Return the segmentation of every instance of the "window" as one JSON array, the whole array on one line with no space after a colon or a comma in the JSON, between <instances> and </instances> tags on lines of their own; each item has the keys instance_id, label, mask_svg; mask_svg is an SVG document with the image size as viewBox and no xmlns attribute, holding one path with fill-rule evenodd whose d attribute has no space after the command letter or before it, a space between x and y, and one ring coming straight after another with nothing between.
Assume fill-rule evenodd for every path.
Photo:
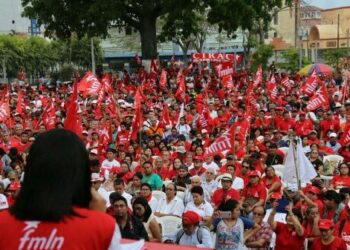
<instances>
[{"instance_id":1,"label":"window","mask_svg":"<svg viewBox=\"0 0 350 250\"><path fill-rule=\"evenodd\" d=\"M125 35L132 35L132 28L129 26L128 25L125 29Z\"/></svg>"},{"instance_id":2,"label":"window","mask_svg":"<svg viewBox=\"0 0 350 250\"><path fill-rule=\"evenodd\" d=\"M277 32L274 32L273 36L275 37L273 38L277 38Z\"/></svg>"},{"instance_id":3,"label":"window","mask_svg":"<svg viewBox=\"0 0 350 250\"><path fill-rule=\"evenodd\" d=\"M268 32L265 32L264 35L264 39L268 39L269 37L269 36Z\"/></svg>"}]
</instances>

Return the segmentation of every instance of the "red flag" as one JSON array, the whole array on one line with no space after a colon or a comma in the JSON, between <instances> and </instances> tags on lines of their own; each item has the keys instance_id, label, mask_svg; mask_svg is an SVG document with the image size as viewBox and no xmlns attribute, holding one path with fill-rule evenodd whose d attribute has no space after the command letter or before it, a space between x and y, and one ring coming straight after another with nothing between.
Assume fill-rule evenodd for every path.
<instances>
[{"instance_id":1,"label":"red flag","mask_svg":"<svg viewBox=\"0 0 350 250\"><path fill-rule=\"evenodd\" d=\"M165 103L164 102L163 107L162 113L159 125L159 127L161 127L165 128L166 126L166 125L170 124L170 118L169 114L168 105Z\"/></svg>"},{"instance_id":2,"label":"red flag","mask_svg":"<svg viewBox=\"0 0 350 250\"><path fill-rule=\"evenodd\" d=\"M318 86L318 78L316 72L317 71L313 71L312 75L307 79L300 89L301 92L307 94L308 96L312 96L314 93L314 92Z\"/></svg>"},{"instance_id":3,"label":"red flag","mask_svg":"<svg viewBox=\"0 0 350 250\"><path fill-rule=\"evenodd\" d=\"M350 143L350 126L347 126L347 128L342 135L339 141L339 142L343 147Z\"/></svg>"},{"instance_id":4,"label":"red flag","mask_svg":"<svg viewBox=\"0 0 350 250\"><path fill-rule=\"evenodd\" d=\"M1 100L0 105L0 122L3 122L9 119L10 117L10 109L9 102L8 98L3 98L5 99Z\"/></svg>"},{"instance_id":5,"label":"red flag","mask_svg":"<svg viewBox=\"0 0 350 250\"><path fill-rule=\"evenodd\" d=\"M56 116L55 112L56 112L54 104L51 100L50 103L48 103L43 112L42 119L44 125L47 130L54 129L56 125Z\"/></svg>"},{"instance_id":6,"label":"red flag","mask_svg":"<svg viewBox=\"0 0 350 250\"><path fill-rule=\"evenodd\" d=\"M181 102L185 102L186 87L185 84L185 78L182 72L182 69L180 69L178 73L176 81L177 81L178 87L177 91L176 91L175 95Z\"/></svg>"},{"instance_id":7,"label":"red flag","mask_svg":"<svg viewBox=\"0 0 350 250\"><path fill-rule=\"evenodd\" d=\"M141 92L140 85L137 89L134 99L134 106L135 110L140 109L141 107L142 96L143 96Z\"/></svg>"},{"instance_id":8,"label":"red flag","mask_svg":"<svg viewBox=\"0 0 350 250\"><path fill-rule=\"evenodd\" d=\"M275 101L277 100L278 92L277 88L276 81L274 74L272 74L270 79L267 83L267 88L268 94L271 99L271 100Z\"/></svg>"},{"instance_id":9,"label":"red flag","mask_svg":"<svg viewBox=\"0 0 350 250\"><path fill-rule=\"evenodd\" d=\"M17 113L21 115L23 114L23 112L24 100L22 91L20 87L17 88L18 95L16 109L16 113Z\"/></svg>"},{"instance_id":10,"label":"red flag","mask_svg":"<svg viewBox=\"0 0 350 250\"><path fill-rule=\"evenodd\" d=\"M232 90L234 86L233 83L232 79L232 75L227 75L223 77L222 76L221 82L223 87L229 90Z\"/></svg>"},{"instance_id":11,"label":"red flag","mask_svg":"<svg viewBox=\"0 0 350 250\"><path fill-rule=\"evenodd\" d=\"M141 60L139 56L137 55L139 54L135 54L135 59L134 57L135 62L137 65L141 65Z\"/></svg>"},{"instance_id":12,"label":"red flag","mask_svg":"<svg viewBox=\"0 0 350 250\"><path fill-rule=\"evenodd\" d=\"M162 69L160 78L159 83L161 88L166 88L167 82L167 73L165 69Z\"/></svg>"},{"instance_id":13,"label":"red flag","mask_svg":"<svg viewBox=\"0 0 350 250\"><path fill-rule=\"evenodd\" d=\"M111 96L109 96L107 100L107 101L109 104L108 106L107 104L106 111L109 112L110 116L115 119L117 119L119 117L118 112L119 112L118 107L113 97Z\"/></svg>"},{"instance_id":14,"label":"red flag","mask_svg":"<svg viewBox=\"0 0 350 250\"><path fill-rule=\"evenodd\" d=\"M150 71L149 78L153 85L154 85L154 83L156 79L158 68L156 62L155 58L154 60L153 58L151 61Z\"/></svg>"},{"instance_id":15,"label":"red flag","mask_svg":"<svg viewBox=\"0 0 350 250\"><path fill-rule=\"evenodd\" d=\"M216 63L212 63L213 66L215 71L216 75L221 78L228 75L232 75L234 73L233 66L232 62L228 61L226 62Z\"/></svg>"},{"instance_id":16,"label":"red flag","mask_svg":"<svg viewBox=\"0 0 350 250\"><path fill-rule=\"evenodd\" d=\"M104 82L101 83L102 85L99 91L98 95L97 104L95 110L95 117L98 121L102 116L101 109L101 105L105 95L104 86Z\"/></svg>"},{"instance_id":17,"label":"red flag","mask_svg":"<svg viewBox=\"0 0 350 250\"><path fill-rule=\"evenodd\" d=\"M222 153L222 151L229 150L233 149L234 145L234 135L235 127L233 124L227 131L220 136L208 147L206 151L206 155L214 155L218 153Z\"/></svg>"},{"instance_id":18,"label":"red flag","mask_svg":"<svg viewBox=\"0 0 350 250\"><path fill-rule=\"evenodd\" d=\"M113 95L113 91L111 83L111 78L110 74L106 73L103 77L101 81L101 89L104 89L104 92L109 93L107 94Z\"/></svg>"},{"instance_id":19,"label":"red flag","mask_svg":"<svg viewBox=\"0 0 350 250\"><path fill-rule=\"evenodd\" d=\"M192 62L188 64L185 70L184 75L187 76L191 71L193 67L193 63Z\"/></svg>"},{"instance_id":20,"label":"red flag","mask_svg":"<svg viewBox=\"0 0 350 250\"><path fill-rule=\"evenodd\" d=\"M143 122L142 118L142 114L141 109L136 109L134 119L133 118L131 129L129 135L129 139L133 140L134 142L137 138L137 136L139 129L140 129Z\"/></svg>"},{"instance_id":21,"label":"red flag","mask_svg":"<svg viewBox=\"0 0 350 250\"><path fill-rule=\"evenodd\" d=\"M96 95L99 93L99 89L100 91L102 85L101 84L96 77L96 76L89 71L88 70L81 81L80 81L79 85L78 90L82 92L85 97L89 95Z\"/></svg>"},{"instance_id":22,"label":"red flag","mask_svg":"<svg viewBox=\"0 0 350 250\"><path fill-rule=\"evenodd\" d=\"M253 85L254 89L258 87L258 85L262 82L263 78L263 74L262 67L260 64L257 70L254 78L254 82Z\"/></svg>"},{"instance_id":23,"label":"red flag","mask_svg":"<svg viewBox=\"0 0 350 250\"><path fill-rule=\"evenodd\" d=\"M281 85L285 87L288 92L291 88L291 86L290 81L288 76L285 76L281 81Z\"/></svg>"},{"instance_id":24,"label":"red flag","mask_svg":"<svg viewBox=\"0 0 350 250\"><path fill-rule=\"evenodd\" d=\"M329 99L328 97L326 88L324 82L319 89L317 91L312 97L308 103L307 108L309 110L315 110L318 108L325 106L329 107Z\"/></svg>"},{"instance_id":25,"label":"red flag","mask_svg":"<svg viewBox=\"0 0 350 250\"><path fill-rule=\"evenodd\" d=\"M81 137L82 135L82 127L77 113L78 105L77 100L78 102L78 84L79 83L75 82L73 88L73 92L67 112L66 121L65 119L64 125L65 129L69 130L75 133L79 136Z\"/></svg>"},{"instance_id":26,"label":"red flag","mask_svg":"<svg viewBox=\"0 0 350 250\"><path fill-rule=\"evenodd\" d=\"M343 103L347 100L348 96L348 86L347 81L343 81L343 83L341 87L341 102Z\"/></svg>"}]
</instances>

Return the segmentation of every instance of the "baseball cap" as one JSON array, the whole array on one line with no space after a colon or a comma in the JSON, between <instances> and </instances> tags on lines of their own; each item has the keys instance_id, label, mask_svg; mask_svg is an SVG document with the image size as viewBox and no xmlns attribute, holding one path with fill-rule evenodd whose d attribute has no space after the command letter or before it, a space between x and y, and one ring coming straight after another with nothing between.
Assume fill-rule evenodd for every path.
<instances>
[{"instance_id":1,"label":"baseball cap","mask_svg":"<svg viewBox=\"0 0 350 250\"><path fill-rule=\"evenodd\" d=\"M334 133L330 133L329 137L337 137L337 134L333 132Z\"/></svg>"},{"instance_id":2,"label":"baseball cap","mask_svg":"<svg viewBox=\"0 0 350 250\"><path fill-rule=\"evenodd\" d=\"M250 171L248 175L250 176L248 177L255 176L256 176L260 178L261 176L260 172L257 170L252 170L254 171Z\"/></svg>"},{"instance_id":3,"label":"baseball cap","mask_svg":"<svg viewBox=\"0 0 350 250\"><path fill-rule=\"evenodd\" d=\"M222 175L221 180L232 181L232 177L231 174L227 173L226 173Z\"/></svg>"},{"instance_id":4,"label":"baseball cap","mask_svg":"<svg viewBox=\"0 0 350 250\"><path fill-rule=\"evenodd\" d=\"M91 151L90 149L90 154L93 154L98 155L98 150L96 149L92 149Z\"/></svg>"},{"instance_id":5,"label":"baseball cap","mask_svg":"<svg viewBox=\"0 0 350 250\"><path fill-rule=\"evenodd\" d=\"M199 155L195 156L194 155L193 160L196 160L203 161L203 157L201 156L197 156Z\"/></svg>"},{"instance_id":6,"label":"baseball cap","mask_svg":"<svg viewBox=\"0 0 350 250\"><path fill-rule=\"evenodd\" d=\"M209 132L205 129L202 129L201 132L203 134L207 133Z\"/></svg>"},{"instance_id":7,"label":"baseball cap","mask_svg":"<svg viewBox=\"0 0 350 250\"><path fill-rule=\"evenodd\" d=\"M281 198L281 194L279 193L274 192L270 197L270 199L280 200Z\"/></svg>"},{"instance_id":8,"label":"baseball cap","mask_svg":"<svg viewBox=\"0 0 350 250\"><path fill-rule=\"evenodd\" d=\"M323 229L327 230L333 228L334 226L333 222L331 220L327 219L321 219L319 222L319 229Z\"/></svg>"},{"instance_id":9,"label":"baseball cap","mask_svg":"<svg viewBox=\"0 0 350 250\"><path fill-rule=\"evenodd\" d=\"M184 212L182 216L183 223L184 222L188 224L193 225L194 225L198 224L201 220L201 217L195 212L190 210L185 212Z\"/></svg>"},{"instance_id":10,"label":"baseball cap","mask_svg":"<svg viewBox=\"0 0 350 250\"><path fill-rule=\"evenodd\" d=\"M318 188L314 186L310 185L311 186L307 186L305 189L306 192L310 192L317 195L317 194L321 193L320 192L319 188Z\"/></svg>"}]
</instances>

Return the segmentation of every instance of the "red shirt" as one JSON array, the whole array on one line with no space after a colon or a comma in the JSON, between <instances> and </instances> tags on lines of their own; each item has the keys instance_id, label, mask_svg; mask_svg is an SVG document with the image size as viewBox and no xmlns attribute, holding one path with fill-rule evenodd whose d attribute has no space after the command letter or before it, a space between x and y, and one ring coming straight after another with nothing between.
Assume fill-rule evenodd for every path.
<instances>
[{"instance_id":1,"label":"red shirt","mask_svg":"<svg viewBox=\"0 0 350 250\"><path fill-rule=\"evenodd\" d=\"M345 222L341 233L340 236L339 235L339 229L341 221L342 220L339 220L335 227L334 231L334 235L338 237L338 236L341 237L349 246L350 244L350 224L348 220Z\"/></svg>"},{"instance_id":2,"label":"red shirt","mask_svg":"<svg viewBox=\"0 0 350 250\"><path fill-rule=\"evenodd\" d=\"M312 250L346 250L347 248L345 241L344 241L340 238L339 237L335 237L333 241L330 244L326 245L323 244L320 237L317 237L313 242L312 246Z\"/></svg>"},{"instance_id":3,"label":"red shirt","mask_svg":"<svg viewBox=\"0 0 350 250\"><path fill-rule=\"evenodd\" d=\"M308 135L314 128L314 126L311 120L305 120L303 121L298 121L295 123L295 127L296 135L300 136L304 135Z\"/></svg>"},{"instance_id":4,"label":"red shirt","mask_svg":"<svg viewBox=\"0 0 350 250\"><path fill-rule=\"evenodd\" d=\"M215 191L212 197L212 203L216 204L215 205L215 206L219 206L220 204L224 199L224 190L221 188ZM225 200L233 199L237 201L241 200L240 199L239 192L234 189L231 188L227 190L226 194L226 198Z\"/></svg>"},{"instance_id":5,"label":"red shirt","mask_svg":"<svg viewBox=\"0 0 350 250\"><path fill-rule=\"evenodd\" d=\"M192 176L196 175L200 176L205 173L206 169L203 167L201 167L198 172L195 168L193 168L189 170L189 174Z\"/></svg>"},{"instance_id":6,"label":"red shirt","mask_svg":"<svg viewBox=\"0 0 350 250\"><path fill-rule=\"evenodd\" d=\"M288 118L290 119L284 119L280 120L276 126L280 131L289 131L287 130L293 127L295 122L293 118Z\"/></svg>"},{"instance_id":7,"label":"red shirt","mask_svg":"<svg viewBox=\"0 0 350 250\"><path fill-rule=\"evenodd\" d=\"M109 215L104 213L82 208L74 208L75 212L80 216L67 216L58 223L50 222L23 221L17 219L9 213L9 211L0 212L0 229L1 233L0 242L0 249L34 249L33 246L37 246L37 249L63 249L61 250L80 249L92 250L97 249L108 249L112 239L114 231L118 230L115 219Z\"/></svg>"},{"instance_id":8,"label":"red shirt","mask_svg":"<svg viewBox=\"0 0 350 250\"><path fill-rule=\"evenodd\" d=\"M276 243L275 250L284 250L288 249L299 250L303 249L304 244L305 236L298 236L296 232L294 231L290 231L287 226L288 225L280 222L277 222L276 231L275 229L276 237Z\"/></svg>"},{"instance_id":9,"label":"red shirt","mask_svg":"<svg viewBox=\"0 0 350 250\"><path fill-rule=\"evenodd\" d=\"M273 184L276 183L281 183L281 181L279 177L275 175L272 180L269 184L267 184L267 180L266 176L262 177L261 182L267 189L270 189ZM281 191L281 186L280 188L274 191L275 192L280 193Z\"/></svg>"},{"instance_id":10,"label":"red shirt","mask_svg":"<svg viewBox=\"0 0 350 250\"><path fill-rule=\"evenodd\" d=\"M320 123L320 129L322 132L324 137L328 136L327 135L327 133L330 129L331 130L335 132L338 132L340 128L338 120L333 119L331 120L322 120Z\"/></svg>"},{"instance_id":11,"label":"red shirt","mask_svg":"<svg viewBox=\"0 0 350 250\"><path fill-rule=\"evenodd\" d=\"M350 187L350 176L345 176L345 177L338 175L340 176L334 176L331 182L331 183L334 187L336 189L342 186L345 187Z\"/></svg>"},{"instance_id":12,"label":"red shirt","mask_svg":"<svg viewBox=\"0 0 350 250\"><path fill-rule=\"evenodd\" d=\"M267 191L263 183L258 183L254 185L246 185L243 190L242 192L242 196L246 198L253 197L259 199L259 200L262 199L266 200L267 195Z\"/></svg>"}]
</instances>

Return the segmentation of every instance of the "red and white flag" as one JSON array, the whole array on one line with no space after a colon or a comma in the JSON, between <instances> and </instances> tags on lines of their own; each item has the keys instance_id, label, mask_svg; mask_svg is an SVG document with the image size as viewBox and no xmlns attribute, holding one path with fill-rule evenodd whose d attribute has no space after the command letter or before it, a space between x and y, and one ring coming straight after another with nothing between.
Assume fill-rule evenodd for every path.
<instances>
[{"instance_id":1,"label":"red and white flag","mask_svg":"<svg viewBox=\"0 0 350 250\"><path fill-rule=\"evenodd\" d=\"M263 74L262 67L260 64L255 74L253 85L253 87L254 89L258 87L261 83L263 79Z\"/></svg>"},{"instance_id":2,"label":"red and white flag","mask_svg":"<svg viewBox=\"0 0 350 250\"><path fill-rule=\"evenodd\" d=\"M232 77L232 75L227 75L223 77L222 76L221 82L222 86L227 89L230 90L232 90L234 87Z\"/></svg>"},{"instance_id":3,"label":"red and white flag","mask_svg":"<svg viewBox=\"0 0 350 250\"><path fill-rule=\"evenodd\" d=\"M165 69L163 68L161 72L161 74L159 82L160 87L164 89L165 87L166 89L167 81L167 73Z\"/></svg>"},{"instance_id":4,"label":"red and white flag","mask_svg":"<svg viewBox=\"0 0 350 250\"><path fill-rule=\"evenodd\" d=\"M184 75L187 76L191 71L193 67L193 63L191 61L187 66L185 70Z\"/></svg>"},{"instance_id":5,"label":"red and white flag","mask_svg":"<svg viewBox=\"0 0 350 250\"><path fill-rule=\"evenodd\" d=\"M138 132L141 127L143 123L142 114L140 107L139 109L136 109L134 118L133 119L131 129L129 135L129 142L131 138L131 140L136 141Z\"/></svg>"},{"instance_id":6,"label":"red and white flag","mask_svg":"<svg viewBox=\"0 0 350 250\"><path fill-rule=\"evenodd\" d=\"M151 62L150 71L149 78L151 82L153 85L153 87L156 80L157 74L158 69L157 64L155 59L152 59Z\"/></svg>"},{"instance_id":7,"label":"red and white flag","mask_svg":"<svg viewBox=\"0 0 350 250\"><path fill-rule=\"evenodd\" d=\"M177 80L178 88L175 94L175 95L181 102L185 102L186 89L185 82L185 78L182 72L182 69L180 69L177 75L176 82Z\"/></svg>"},{"instance_id":8,"label":"red and white flag","mask_svg":"<svg viewBox=\"0 0 350 250\"><path fill-rule=\"evenodd\" d=\"M290 80L288 76L286 76L281 80L281 84L284 88L285 86L285 89L289 91L292 87L290 83Z\"/></svg>"},{"instance_id":9,"label":"red and white flag","mask_svg":"<svg viewBox=\"0 0 350 250\"><path fill-rule=\"evenodd\" d=\"M10 118L10 111L9 100L7 98L3 98L5 99L1 100L0 105L0 122L3 122Z\"/></svg>"},{"instance_id":10,"label":"red and white flag","mask_svg":"<svg viewBox=\"0 0 350 250\"><path fill-rule=\"evenodd\" d=\"M272 74L269 81L268 81L266 85L267 85L268 96L272 99L270 100L276 101L278 96L278 91L276 81L274 74Z\"/></svg>"},{"instance_id":11,"label":"red and white flag","mask_svg":"<svg viewBox=\"0 0 350 250\"><path fill-rule=\"evenodd\" d=\"M214 155L218 153L222 153L222 151L229 150L231 150L234 146L235 127L233 124L229 129L216 139L207 149L205 154L208 155Z\"/></svg>"},{"instance_id":12,"label":"red and white flag","mask_svg":"<svg viewBox=\"0 0 350 250\"><path fill-rule=\"evenodd\" d=\"M50 103L48 103L43 112L42 119L42 121L44 125L47 130L54 129L56 125L56 116L55 112L56 112L55 108L54 103L53 101L50 101Z\"/></svg>"},{"instance_id":13,"label":"red and white flag","mask_svg":"<svg viewBox=\"0 0 350 250\"><path fill-rule=\"evenodd\" d=\"M21 115L23 114L23 109L25 105L24 104L24 100L22 91L20 87L18 87L17 90L18 95L16 109L16 113L17 113Z\"/></svg>"},{"instance_id":14,"label":"red and white flag","mask_svg":"<svg viewBox=\"0 0 350 250\"><path fill-rule=\"evenodd\" d=\"M312 97L308 103L307 105L307 109L311 111L314 110L315 110L321 107L328 107L329 105L329 99L328 97L326 88L324 82L319 89L317 91Z\"/></svg>"},{"instance_id":15,"label":"red and white flag","mask_svg":"<svg viewBox=\"0 0 350 250\"><path fill-rule=\"evenodd\" d=\"M311 96L315 93L314 92L318 86L318 78L316 72L317 71L313 71L313 72L310 76L305 82L300 89L301 92L309 96Z\"/></svg>"},{"instance_id":16,"label":"red and white flag","mask_svg":"<svg viewBox=\"0 0 350 250\"><path fill-rule=\"evenodd\" d=\"M82 92L85 97L89 95L91 96L96 95L98 95L99 91L100 90L102 86L96 76L89 71L88 71L80 82L78 88L79 91Z\"/></svg>"},{"instance_id":17,"label":"red and white flag","mask_svg":"<svg viewBox=\"0 0 350 250\"><path fill-rule=\"evenodd\" d=\"M231 61L227 61L227 62L216 63L212 63L217 76L220 78L221 78L228 75L232 75L234 71L232 62Z\"/></svg>"},{"instance_id":18,"label":"red and white flag","mask_svg":"<svg viewBox=\"0 0 350 250\"><path fill-rule=\"evenodd\" d=\"M339 141L339 142L343 147L350 143L350 126L347 126L347 128L342 135Z\"/></svg>"},{"instance_id":19,"label":"red and white flag","mask_svg":"<svg viewBox=\"0 0 350 250\"><path fill-rule=\"evenodd\" d=\"M73 86L73 92L67 112L66 121L65 119L64 125L65 129L69 130L75 133L79 136L81 137L82 135L82 126L79 118L77 113L78 109L78 84L76 81Z\"/></svg>"}]
</instances>

